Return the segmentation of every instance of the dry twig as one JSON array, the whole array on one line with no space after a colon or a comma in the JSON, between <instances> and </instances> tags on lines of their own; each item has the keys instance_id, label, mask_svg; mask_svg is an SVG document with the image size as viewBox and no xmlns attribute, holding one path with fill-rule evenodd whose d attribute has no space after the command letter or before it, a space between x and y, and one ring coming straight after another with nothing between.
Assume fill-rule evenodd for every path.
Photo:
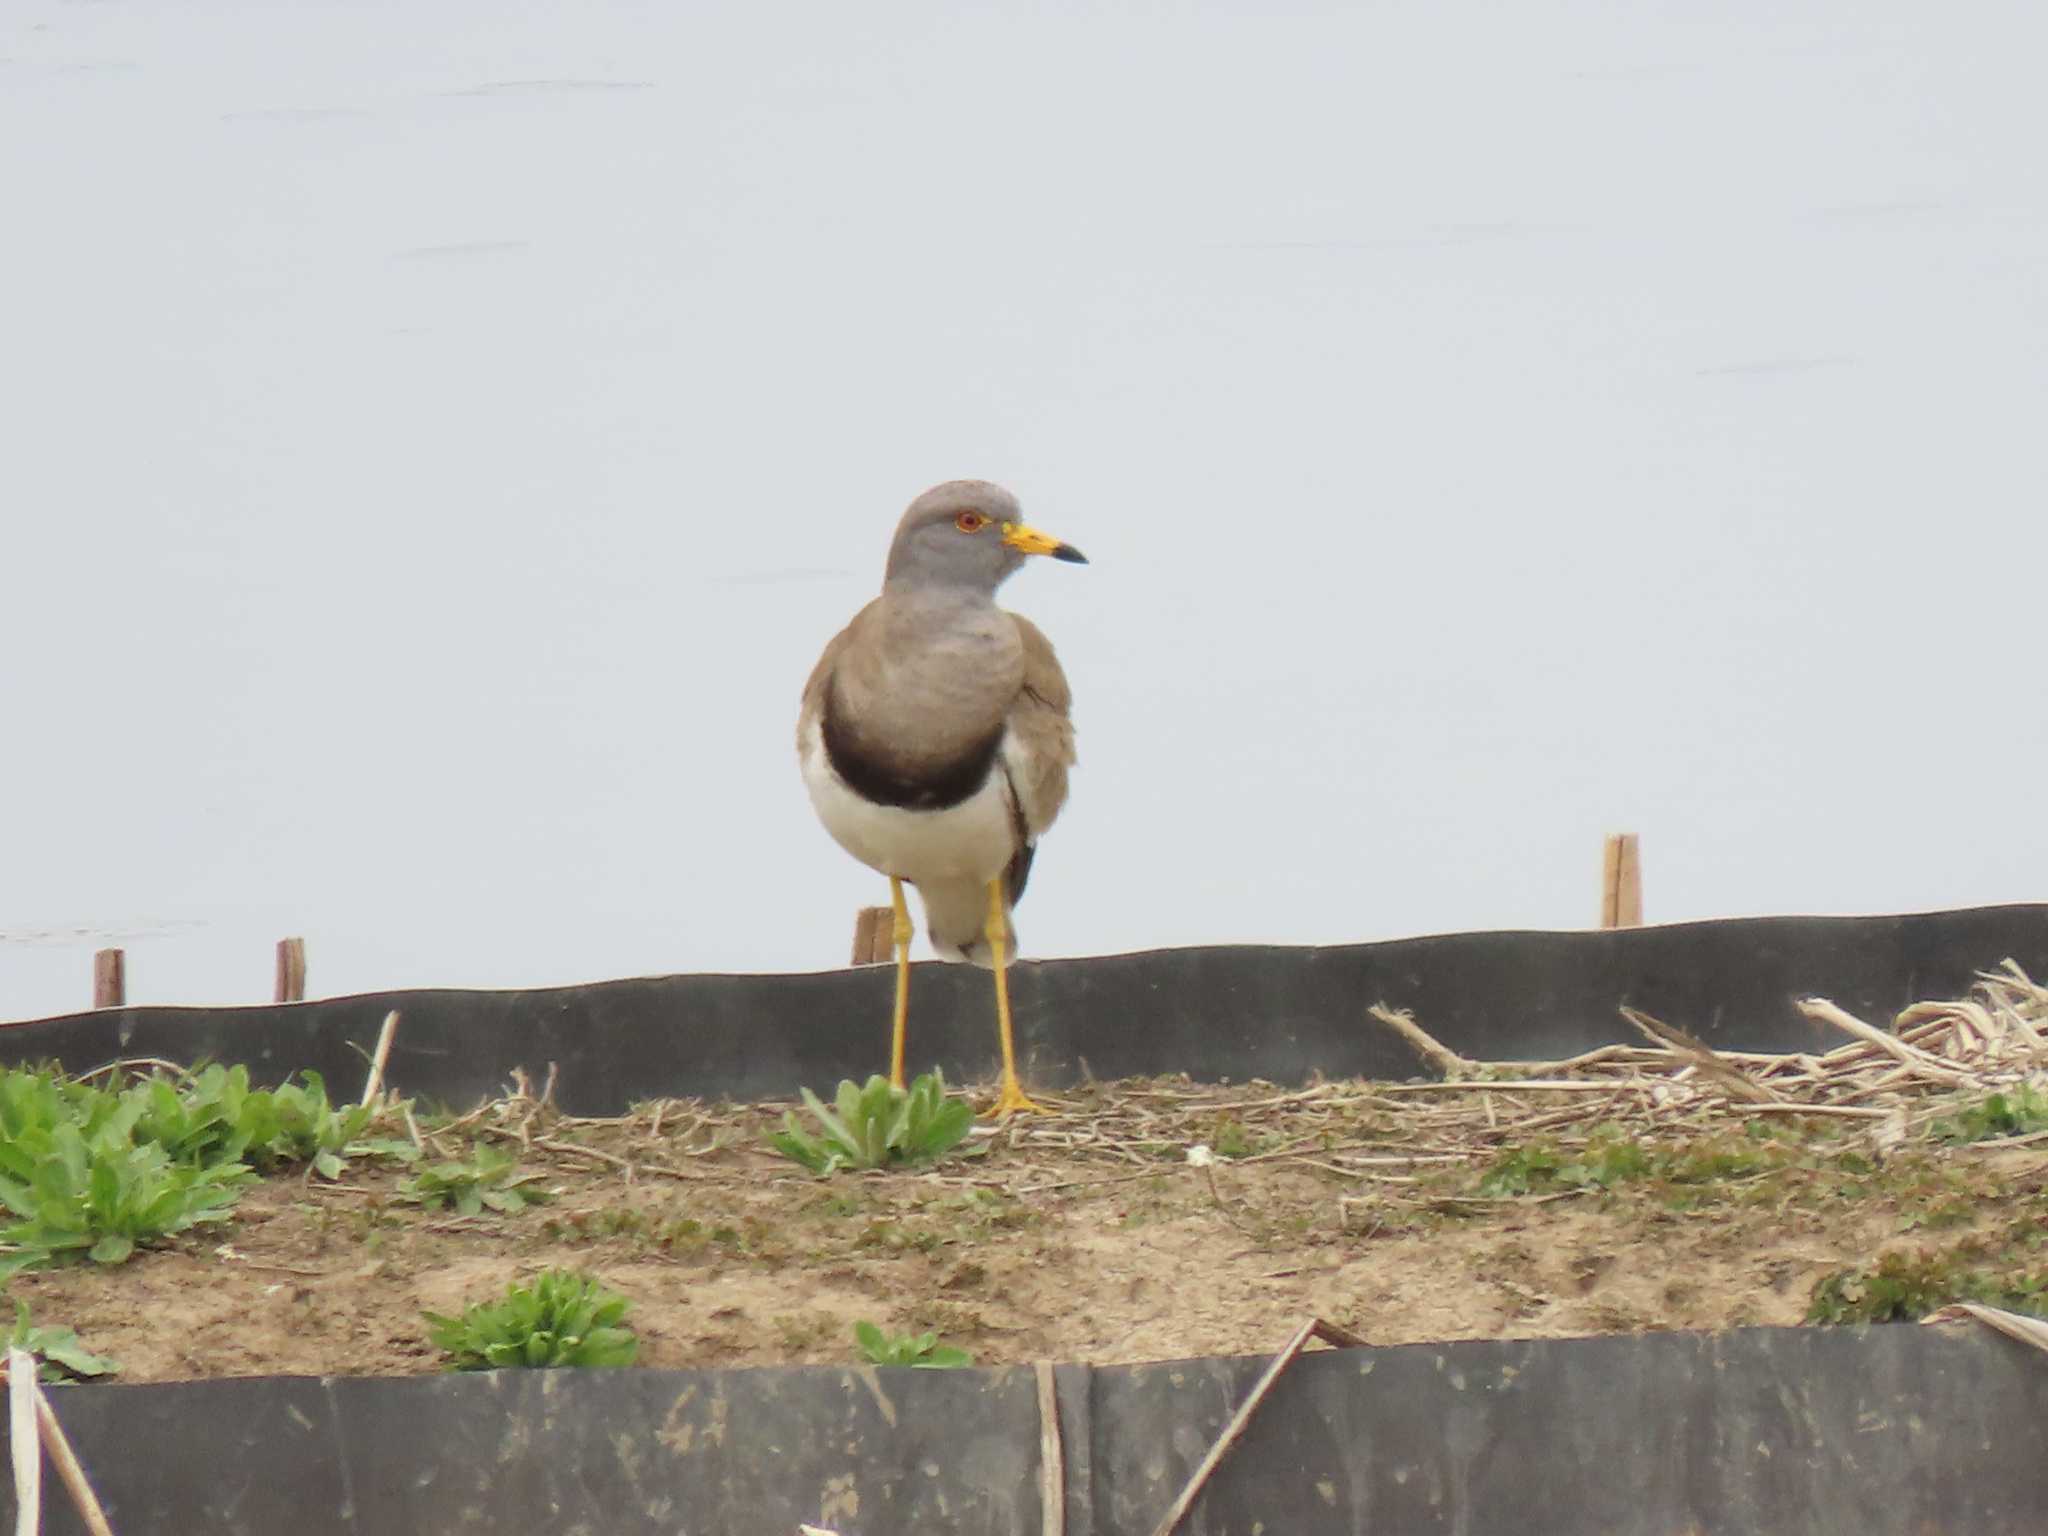
<instances>
[{"instance_id":1,"label":"dry twig","mask_svg":"<svg viewBox=\"0 0 2048 1536\"><path fill-rule=\"evenodd\" d=\"M1382 1002L1373 1004L1368 1011L1372 1017L1387 1025L1424 1059L1448 1077L1463 1076L1476 1071L1478 1065L1445 1046L1415 1022L1412 1012L1392 1008Z\"/></svg>"}]
</instances>

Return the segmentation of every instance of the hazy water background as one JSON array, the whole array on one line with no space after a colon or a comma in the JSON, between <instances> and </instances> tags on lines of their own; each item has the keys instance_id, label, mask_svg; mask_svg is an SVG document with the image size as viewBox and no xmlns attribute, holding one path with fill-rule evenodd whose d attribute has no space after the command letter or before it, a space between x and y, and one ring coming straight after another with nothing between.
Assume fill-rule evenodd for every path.
<instances>
[{"instance_id":1,"label":"hazy water background","mask_svg":"<svg viewBox=\"0 0 2048 1536\"><path fill-rule=\"evenodd\" d=\"M1651 917L1917 908L2048 896L2042 430L2048 391L2046 12L2024 3L1428 4L961 7L11 0L0 12L0 722L0 1015L83 1004L92 947L120 935L138 1001L261 1000L276 936L306 933L315 993L415 984L533 984L665 970L818 968L843 961L854 908L879 891L812 823L790 755L794 696L819 645L872 590L900 506L939 478L995 477L1094 564L1030 569L1005 594L1054 635L1076 688L1082 764L1019 921L1033 954L1238 940L1305 942L1591 920L1602 832L1641 831Z\"/></svg>"}]
</instances>

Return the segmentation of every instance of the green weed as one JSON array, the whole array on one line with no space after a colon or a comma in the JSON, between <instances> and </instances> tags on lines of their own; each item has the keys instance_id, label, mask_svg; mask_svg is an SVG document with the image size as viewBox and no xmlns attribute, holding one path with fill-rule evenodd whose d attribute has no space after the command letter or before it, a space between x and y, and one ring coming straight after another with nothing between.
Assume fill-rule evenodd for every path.
<instances>
[{"instance_id":1,"label":"green weed","mask_svg":"<svg viewBox=\"0 0 2048 1536\"><path fill-rule=\"evenodd\" d=\"M1479 1180L1479 1193L1499 1197L1591 1188L1610 1189L1626 1181L1647 1177L1653 1169L1650 1154L1636 1142L1603 1127L1578 1153L1567 1153L1550 1143L1538 1142L1500 1152Z\"/></svg>"},{"instance_id":2,"label":"green weed","mask_svg":"<svg viewBox=\"0 0 2048 1536\"><path fill-rule=\"evenodd\" d=\"M1956 1144L1969 1143L1987 1139L2028 1135L2048 1129L2048 1097L2029 1084L2023 1084L2013 1091L1994 1093L1948 1117L1933 1121L1929 1132L1938 1140Z\"/></svg>"},{"instance_id":3,"label":"green weed","mask_svg":"<svg viewBox=\"0 0 2048 1536\"><path fill-rule=\"evenodd\" d=\"M888 1335L872 1322L863 1320L854 1325L855 1339L862 1356L872 1364L883 1366L904 1366L933 1369L959 1368L971 1365L972 1359L966 1351L954 1346L938 1344L936 1333L931 1332L915 1335Z\"/></svg>"},{"instance_id":4,"label":"green weed","mask_svg":"<svg viewBox=\"0 0 2048 1536\"><path fill-rule=\"evenodd\" d=\"M849 1080L840 1082L834 1107L827 1107L808 1087L801 1090L803 1101L823 1133L815 1136L805 1132L793 1111L785 1113L783 1130L767 1137L772 1147L822 1178L844 1167L873 1170L893 1163L926 1161L944 1154L964 1139L972 1125L973 1111L963 1099L948 1099L942 1074L936 1071L917 1078L908 1090L894 1089L883 1076L872 1076L863 1088Z\"/></svg>"},{"instance_id":5,"label":"green weed","mask_svg":"<svg viewBox=\"0 0 2048 1536\"><path fill-rule=\"evenodd\" d=\"M1212 1149L1216 1156L1228 1159L1238 1159L1249 1155L1255 1150L1251 1137L1242 1123L1234 1119L1226 1118L1217 1124L1211 1140Z\"/></svg>"},{"instance_id":6,"label":"green weed","mask_svg":"<svg viewBox=\"0 0 2048 1536\"><path fill-rule=\"evenodd\" d=\"M506 1215L522 1212L529 1204L543 1203L549 1197L545 1191L530 1187L541 1175L519 1172L515 1156L481 1141L475 1145L468 1160L444 1160L423 1168L398 1184L398 1198L433 1209L451 1205L460 1216L475 1217L487 1209Z\"/></svg>"},{"instance_id":7,"label":"green weed","mask_svg":"<svg viewBox=\"0 0 2048 1536\"><path fill-rule=\"evenodd\" d=\"M360 1141L375 1112L359 1106L333 1107L316 1072L272 1090L251 1089L247 1068L213 1066L177 1076L156 1075L124 1085L69 1081L53 1069L0 1069L0 1203L14 1219L0 1229L0 1274L83 1255L105 1264L123 1261L139 1246L199 1224L227 1219L253 1168L305 1161L326 1178L340 1175L347 1156L392 1152L391 1144Z\"/></svg>"},{"instance_id":8,"label":"green weed","mask_svg":"<svg viewBox=\"0 0 2048 1536\"><path fill-rule=\"evenodd\" d=\"M1813 1287L1807 1317L1808 1322L1834 1324L1916 1320L1953 1302L1970 1301L2038 1315L2048 1312L2048 1270L2000 1272L1969 1246L1950 1251L1921 1250L1911 1254L1895 1251L1882 1255L1874 1265L1844 1268L1822 1277Z\"/></svg>"},{"instance_id":9,"label":"green weed","mask_svg":"<svg viewBox=\"0 0 2048 1536\"><path fill-rule=\"evenodd\" d=\"M639 1341L631 1328L622 1324L631 1302L605 1289L594 1276L564 1269L548 1269L527 1286L511 1285L500 1300L472 1305L457 1318L426 1312L432 1343L450 1356L449 1369L461 1370L506 1368L623 1367L635 1362Z\"/></svg>"},{"instance_id":10,"label":"green weed","mask_svg":"<svg viewBox=\"0 0 2048 1536\"><path fill-rule=\"evenodd\" d=\"M80 1344L74 1331L67 1327L40 1327L31 1325L28 1304L16 1298L16 1323L6 1342L8 1347L22 1350L39 1358L39 1377L48 1383L115 1373L120 1369L113 1360L89 1352Z\"/></svg>"},{"instance_id":11,"label":"green weed","mask_svg":"<svg viewBox=\"0 0 2048 1536\"><path fill-rule=\"evenodd\" d=\"M7 1272L82 1256L103 1264L122 1263L142 1244L203 1224L226 1220L252 1170L237 1162L206 1167L178 1166L160 1144L132 1142L134 1100L86 1134L71 1122L32 1130L0 1142L0 1202L16 1219L0 1228L0 1243L13 1251L0 1265Z\"/></svg>"}]
</instances>

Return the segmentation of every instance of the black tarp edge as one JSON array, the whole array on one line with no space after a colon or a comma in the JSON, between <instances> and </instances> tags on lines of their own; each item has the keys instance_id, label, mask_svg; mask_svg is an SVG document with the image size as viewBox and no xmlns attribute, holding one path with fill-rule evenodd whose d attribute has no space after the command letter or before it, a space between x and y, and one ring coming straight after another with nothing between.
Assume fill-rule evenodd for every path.
<instances>
[{"instance_id":1,"label":"black tarp edge","mask_svg":"<svg viewBox=\"0 0 2048 1536\"><path fill-rule=\"evenodd\" d=\"M1365 1015L1372 1002L1407 1008L1453 1050L1484 1060L1558 1058L1623 1038L1616 1008L1625 1003L1684 1026L1718 1047L1748 1050L1826 1049L1837 1041L1797 1013L1796 999L1819 994L1879 1023L1914 1001L1964 995L1979 971L2009 960L2048 976L2048 905L2030 904L1887 916L1730 919L1612 931L1453 934L1347 946L1194 948L1020 964L1013 977L1016 1025L1028 1080L1054 1089L1076 1081L1185 1071L1198 1078L1299 1083L1312 1075L1396 1078L1417 1075L1414 1056ZM572 1114L609 1114L658 1096L779 1097L882 1067L893 977L888 966L795 975L684 975L520 991L404 990L275 1006L228 1008L129 1007L21 1023L0 1029L0 1062L52 1059L75 1071L127 1056L244 1061L265 1081L311 1067L338 1084L357 1080L386 1011L404 1016L387 1077L403 1091L459 1106L500 1091L517 1067L539 1077L551 1062L559 1068L558 1102ZM989 977L971 968L925 963L913 968L909 1057L915 1071L937 1063L953 1081L988 1080L997 1064Z\"/></svg>"},{"instance_id":2,"label":"black tarp edge","mask_svg":"<svg viewBox=\"0 0 2048 1536\"><path fill-rule=\"evenodd\" d=\"M2038 1533L2047 1521L2048 1358L1988 1330L1896 1326L1858 1329L1750 1329L1557 1340L1475 1341L1308 1353L1290 1367L1190 1515L1187 1536L1401 1531L1516 1536L1531 1531L1802 1533L1806 1536ZM848 1536L1039 1536L1039 1418L1031 1368L930 1371L796 1367L721 1371L518 1372L414 1378L272 1378L57 1389L52 1399L118 1530L354 1536L481 1532L789 1536L803 1520ZM1069 1536L1145 1536L1267 1362L1236 1358L1056 1370ZM80 1528L61 1510L47 1518L53 1536Z\"/></svg>"}]
</instances>

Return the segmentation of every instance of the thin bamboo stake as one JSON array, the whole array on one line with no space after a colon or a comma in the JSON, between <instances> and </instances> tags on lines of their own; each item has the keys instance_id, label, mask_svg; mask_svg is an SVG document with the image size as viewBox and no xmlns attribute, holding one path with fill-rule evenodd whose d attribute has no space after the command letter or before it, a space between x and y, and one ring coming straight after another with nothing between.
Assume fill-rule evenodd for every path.
<instances>
[{"instance_id":1,"label":"thin bamboo stake","mask_svg":"<svg viewBox=\"0 0 2048 1536\"><path fill-rule=\"evenodd\" d=\"M18 1348L9 1347L8 1358L10 1422L10 1445L17 1512L15 1528L16 1536L37 1536L40 1526L41 1461L36 1406L35 1358Z\"/></svg>"},{"instance_id":2,"label":"thin bamboo stake","mask_svg":"<svg viewBox=\"0 0 2048 1536\"><path fill-rule=\"evenodd\" d=\"M1043 1536L1065 1536L1065 1481L1063 1449L1059 1425L1054 1368L1049 1361L1034 1362L1041 1433L1041 1496Z\"/></svg>"},{"instance_id":3,"label":"thin bamboo stake","mask_svg":"<svg viewBox=\"0 0 2048 1536\"><path fill-rule=\"evenodd\" d=\"M110 1524L45 1394L37 1384L36 1389L38 1424L43 1444L67 1489L80 1516L92 1536L113 1536Z\"/></svg>"},{"instance_id":4,"label":"thin bamboo stake","mask_svg":"<svg viewBox=\"0 0 2048 1536\"><path fill-rule=\"evenodd\" d=\"M1220 1462L1242 1434L1250 1420L1282 1374L1313 1336L1344 1347L1364 1347L1366 1340L1341 1328L1312 1317L1296 1331L1243 1401L1154 1531L1152 1536L1172 1536Z\"/></svg>"},{"instance_id":5,"label":"thin bamboo stake","mask_svg":"<svg viewBox=\"0 0 2048 1536\"><path fill-rule=\"evenodd\" d=\"M398 1010L392 1010L387 1015L381 1028L360 1103L366 1106L372 1104L381 1088L387 1062L400 1016Z\"/></svg>"}]
</instances>

